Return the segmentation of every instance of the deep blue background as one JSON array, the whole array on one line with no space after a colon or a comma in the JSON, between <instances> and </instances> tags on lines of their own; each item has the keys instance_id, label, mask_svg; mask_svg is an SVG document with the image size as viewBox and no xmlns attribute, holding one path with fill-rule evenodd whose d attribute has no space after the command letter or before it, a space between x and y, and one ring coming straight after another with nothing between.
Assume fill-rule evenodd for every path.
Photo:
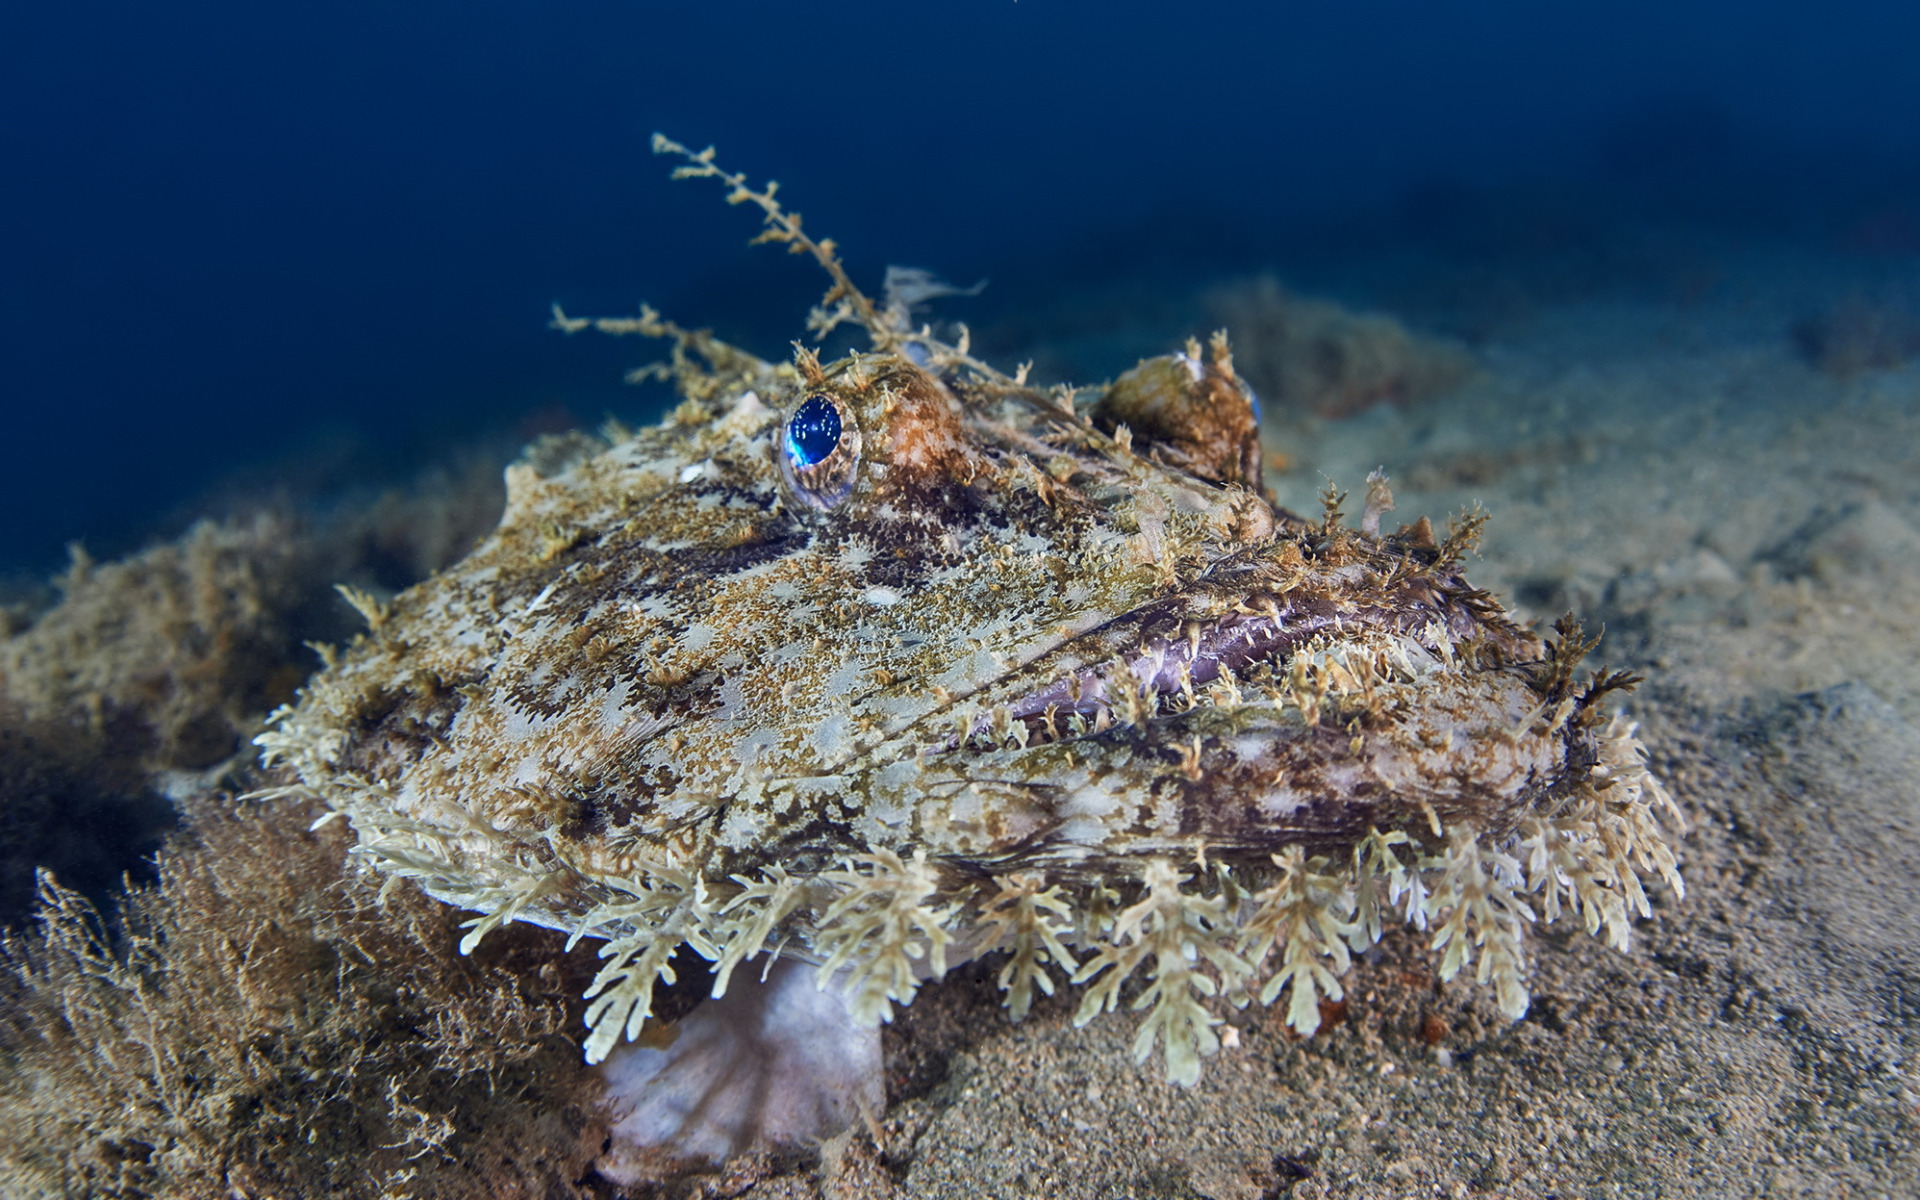
<instances>
[{"instance_id":1,"label":"deep blue background","mask_svg":"<svg viewBox=\"0 0 1920 1200\"><path fill-rule=\"evenodd\" d=\"M1179 229L1183 212L1224 239L1367 213L1388 224L1427 197L1557 181L1563 191L1650 205L1837 230L1853 219L1920 212L1910 186L1920 154L1920 4L1855 0L1539 3L1535 0L1149 3L1088 0L778 4L374 0L130 3L67 0L0 7L0 572L54 568L68 538L114 554L179 520L216 482L241 470L375 476L472 432L644 407L617 379L639 348L556 336L543 327L552 299L580 312L627 311L641 298L777 354L818 284L804 266L743 245L754 218L718 204L712 185L672 184L645 148L651 130L722 147L726 163L781 182L812 228L838 236L863 279L889 261L923 264L963 281L1092 246L1138 246L1115 231Z\"/></svg>"}]
</instances>

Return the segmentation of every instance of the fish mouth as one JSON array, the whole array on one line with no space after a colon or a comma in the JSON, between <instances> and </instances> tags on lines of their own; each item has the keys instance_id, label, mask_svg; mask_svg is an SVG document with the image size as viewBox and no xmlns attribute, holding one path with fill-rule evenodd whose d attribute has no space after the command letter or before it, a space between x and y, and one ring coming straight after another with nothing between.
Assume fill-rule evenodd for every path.
<instances>
[{"instance_id":1,"label":"fish mouth","mask_svg":"<svg viewBox=\"0 0 1920 1200\"><path fill-rule=\"evenodd\" d=\"M1362 638L1391 648L1392 657L1451 658L1454 647L1487 633L1475 608L1440 589L1415 588L1368 605L1341 604L1325 593L1304 596L1258 591L1230 600L1209 596L1163 601L1069 641L1028 670L1051 676L1037 686L1017 691L973 720L966 744L979 749L1043 744L1101 732L1121 722L1136 723L1172 705L1175 711L1227 697L1234 703L1243 684L1263 695L1316 690L1301 670L1303 653Z\"/></svg>"},{"instance_id":2,"label":"fish mouth","mask_svg":"<svg viewBox=\"0 0 1920 1200\"><path fill-rule=\"evenodd\" d=\"M1312 617L1290 620L1276 608L1272 615L1232 615L1209 622L1190 621L1178 635L1148 636L1136 652L1074 671L1005 705L1006 719L1026 726L1030 744L1048 742L1090 731L1101 731L1113 722L1117 710L1157 706L1159 696L1189 695L1226 678L1238 682L1261 666L1282 667L1295 648L1330 627L1331 620Z\"/></svg>"}]
</instances>

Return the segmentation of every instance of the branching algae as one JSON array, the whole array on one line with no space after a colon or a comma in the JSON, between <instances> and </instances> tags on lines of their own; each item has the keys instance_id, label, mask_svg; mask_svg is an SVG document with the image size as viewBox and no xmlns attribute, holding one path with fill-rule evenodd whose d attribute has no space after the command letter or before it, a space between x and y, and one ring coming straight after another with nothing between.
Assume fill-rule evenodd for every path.
<instances>
[{"instance_id":1,"label":"branching algae","mask_svg":"<svg viewBox=\"0 0 1920 1200\"><path fill-rule=\"evenodd\" d=\"M1168 1079L1191 1085L1219 1043L1220 1004L1284 1003L1288 1025L1311 1034L1351 959L1397 921L1428 931L1446 979L1469 969L1513 1019L1527 1009L1525 929L1566 912L1623 949L1652 875L1683 886L1655 811L1680 819L1627 724L1600 705L1632 677L1577 673L1591 645L1569 617L1543 642L1461 576L1477 517L1438 538L1426 520L1382 534L1390 494L1375 477L1357 530L1330 489L1316 520L1278 509L1262 487L1256 412L1223 336L1141 364L1101 390L1030 386L910 321L925 279L908 273L876 304L774 194L662 137L654 149L684 158L675 177L715 178L765 214L764 240L816 258L833 282L808 328L863 327L872 349L826 365L806 350L772 364L656 315L586 321L554 311L557 328L666 338L682 403L658 427L542 444L511 469L501 526L462 563L382 604L357 596L372 628L335 657L259 743L353 826L367 862L477 916L463 949L510 920L534 921L602 942L584 1051L596 1063L639 1032L683 945L714 963L714 996L739 987L761 955L801 959L869 1030L960 958L1004 953L998 981L1014 1020L1062 983L1081 987L1080 1023L1123 1005L1143 1011L1135 1055L1161 1050Z\"/></svg>"}]
</instances>

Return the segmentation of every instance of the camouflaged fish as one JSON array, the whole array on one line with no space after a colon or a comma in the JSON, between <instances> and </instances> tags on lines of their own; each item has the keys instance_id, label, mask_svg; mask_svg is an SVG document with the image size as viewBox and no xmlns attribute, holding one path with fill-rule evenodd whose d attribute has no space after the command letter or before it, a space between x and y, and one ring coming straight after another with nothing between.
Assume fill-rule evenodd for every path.
<instances>
[{"instance_id":1,"label":"camouflaged fish","mask_svg":"<svg viewBox=\"0 0 1920 1200\"><path fill-rule=\"evenodd\" d=\"M835 281L811 326L864 325L872 352L774 365L643 312L635 319L555 322L669 338L683 402L656 428L545 441L510 469L502 523L464 562L383 604L355 595L372 628L326 666L260 743L353 826L372 865L478 914L463 950L506 920L534 921L602 941L584 1050L596 1062L639 1031L676 949L689 946L714 964L713 994L741 987L756 956L800 959L868 1030L960 958L994 953L1012 1017L1063 983L1082 987L1081 1022L1126 1001L1144 1012L1137 1055L1161 1047L1168 1078L1193 1083L1227 1004L1286 1002L1286 1022L1310 1034L1349 963L1392 920L1428 930L1445 978L1471 966L1511 1018L1526 1010L1524 929L1566 910L1622 948L1651 875L1682 886L1654 810L1671 807L1629 727L1598 703L1630 678L1575 674L1588 644L1569 620L1543 642L1460 574L1474 520L1438 538L1426 520L1382 534L1389 496L1375 478L1358 529L1344 523L1334 495L1314 520L1278 509L1262 486L1256 407L1222 337L1140 365L1101 390L1032 386L911 325L911 285L876 305L772 194L661 138L655 148L687 158L675 175L715 177L766 213L766 239L815 256Z\"/></svg>"}]
</instances>

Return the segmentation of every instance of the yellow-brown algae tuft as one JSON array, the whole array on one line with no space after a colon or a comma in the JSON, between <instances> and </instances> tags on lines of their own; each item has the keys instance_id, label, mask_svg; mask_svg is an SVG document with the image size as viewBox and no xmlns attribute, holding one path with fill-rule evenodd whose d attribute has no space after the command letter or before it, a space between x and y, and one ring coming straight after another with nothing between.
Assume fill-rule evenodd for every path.
<instances>
[{"instance_id":1,"label":"yellow-brown algae tuft","mask_svg":"<svg viewBox=\"0 0 1920 1200\"><path fill-rule=\"evenodd\" d=\"M873 347L837 362L768 363L654 314L590 321L555 312L555 326L667 338L682 402L660 426L540 447L511 469L501 525L461 563L398 595L258 742L354 828L365 861L475 916L464 949L506 921L531 921L601 941L585 1055L597 1062L639 1032L681 946L712 961L716 996L762 972L750 959L785 955L808 961L867 1029L962 957L1006 953L998 978L1014 1017L1063 983L1082 987L1081 1022L1124 1003L1147 1011L1134 1048L1143 1060L1159 1045L1168 1079L1190 1085L1217 1046L1220 1004L1284 1003L1288 1025L1311 1033L1350 960L1397 921L1428 930L1445 978L1470 969L1515 1019L1527 1009L1525 929L1566 912L1623 948L1651 876L1682 886L1656 811L1679 818L1632 733L1601 701L1632 678L1577 670L1591 646L1570 617L1543 641L1460 573L1478 518L1438 538L1427 521L1378 533L1392 499L1372 480L1363 529L1347 526L1332 490L1313 519L1277 508L1261 486L1251 398L1224 339L1144 364L1107 389L1038 388L994 369L854 287L831 244L713 158L657 137L655 149L685 159L675 176L714 177L766 215L765 239L815 257L834 282L808 327L863 326Z\"/></svg>"}]
</instances>

